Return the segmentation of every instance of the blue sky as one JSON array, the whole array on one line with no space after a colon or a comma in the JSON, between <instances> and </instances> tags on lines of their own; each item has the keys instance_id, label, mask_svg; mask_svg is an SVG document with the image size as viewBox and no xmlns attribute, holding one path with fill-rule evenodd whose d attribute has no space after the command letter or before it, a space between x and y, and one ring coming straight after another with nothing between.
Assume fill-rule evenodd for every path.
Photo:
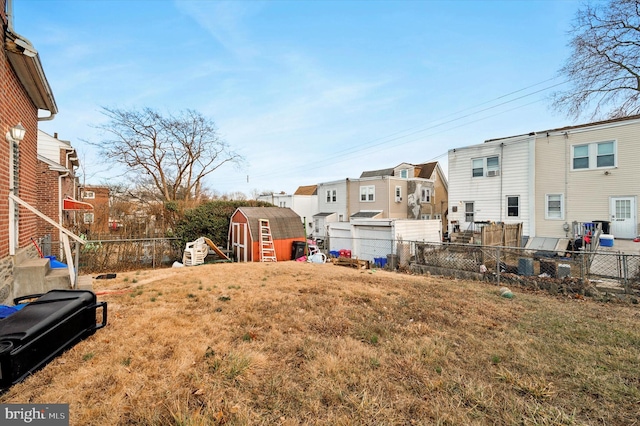
<instances>
[{"instance_id":1,"label":"blue sky","mask_svg":"<svg viewBox=\"0 0 640 426\"><path fill-rule=\"evenodd\" d=\"M86 174L86 183L100 184L120 178L83 140L97 142L103 136L94 128L105 120L100 107L135 109L150 107L169 114L192 108L215 121L223 138L247 159L243 168L224 167L211 175L206 186L218 193L265 191L294 191L298 186L358 177L362 171L393 167L403 162L420 163L437 159L446 168L446 150L491 139L576 124L565 116L550 110L549 94L567 86L557 72L569 54L567 32L580 3L575 1L258 1L81 0L65 1L14 0L14 30L35 44L60 112L52 122L41 122L41 129L69 141L78 149Z\"/></svg>"}]
</instances>

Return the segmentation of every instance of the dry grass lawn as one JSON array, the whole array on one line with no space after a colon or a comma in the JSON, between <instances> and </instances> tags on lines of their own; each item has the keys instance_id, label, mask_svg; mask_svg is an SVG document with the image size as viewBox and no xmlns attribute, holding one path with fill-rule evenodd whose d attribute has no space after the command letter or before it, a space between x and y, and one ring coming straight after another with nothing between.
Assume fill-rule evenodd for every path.
<instances>
[{"instance_id":1,"label":"dry grass lawn","mask_svg":"<svg viewBox=\"0 0 640 426\"><path fill-rule=\"evenodd\" d=\"M299 425L431 425L497 424L502 425L633 425L640 419L640 311L636 305L592 302L516 290L514 299L501 298L496 287L486 283L296 262L271 264L216 264L187 268L119 273L115 280L94 280L98 300L108 300L109 324L0 397L0 403L70 403L71 425Z\"/></svg>"}]
</instances>

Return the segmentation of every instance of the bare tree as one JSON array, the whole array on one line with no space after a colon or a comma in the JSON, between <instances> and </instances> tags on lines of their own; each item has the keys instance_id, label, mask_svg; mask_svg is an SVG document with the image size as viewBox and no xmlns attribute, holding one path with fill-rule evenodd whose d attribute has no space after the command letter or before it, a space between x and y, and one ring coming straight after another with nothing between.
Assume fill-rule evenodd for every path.
<instances>
[{"instance_id":1,"label":"bare tree","mask_svg":"<svg viewBox=\"0 0 640 426\"><path fill-rule=\"evenodd\" d=\"M106 159L125 166L134 179L140 182L148 181L159 194L159 198L164 201L179 201L200 200L203 190L204 178L225 164L229 163L240 164L244 160L239 154L230 149L229 145L220 138L215 123L194 110L187 110L175 115L164 116L152 109L146 107L140 111L133 110L113 109L102 107L102 113L110 119L107 123L96 127L111 136L95 145Z\"/></svg>"},{"instance_id":2,"label":"bare tree","mask_svg":"<svg viewBox=\"0 0 640 426\"><path fill-rule=\"evenodd\" d=\"M640 0L610 0L606 3L600 2L587 4L577 12L575 20L570 31L572 53L560 71L561 75L568 77L571 87L565 91L553 94L553 108L575 118L591 111L591 119L604 117L615 118L640 113Z\"/></svg>"}]
</instances>

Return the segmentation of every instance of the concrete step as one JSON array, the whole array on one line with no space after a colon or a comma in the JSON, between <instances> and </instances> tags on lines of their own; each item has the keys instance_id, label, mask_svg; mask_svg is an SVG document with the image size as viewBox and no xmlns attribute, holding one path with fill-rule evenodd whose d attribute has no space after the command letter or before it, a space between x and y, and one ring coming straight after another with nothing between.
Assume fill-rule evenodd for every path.
<instances>
[{"instance_id":1,"label":"concrete step","mask_svg":"<svg viewBox=\"0 0 640 426\"><path fill-rule=\"evenodd\" d=\"M17 296L22 296L26 295L43 293L43 289L44 279L49 269L49 259L45 258L38 258L34 259L25 259L14 266L14 287L13 294Z\"/></svg>"},{"instance_id":2,"label":"concrete step","mask_svg":"<svg viewBox=\"0 0 640 426\"><path fill-rule=\"evenodd\" d=\"M50 262L48 258L38 258L34 259L24 259L14 267L14 288L13 293L16 297L25 295L45 293L53 289L71 289L71 284L68 269L64 268L50 268Z\"/></svg>"},{"instance_id":3,"label":"concrete step","mask_svg":"<svg viewBox=\"0 0 640 426\"><path fill-rule=\"evenodd\" d=\"M43 283L44 292L56 289L71 289L71 282L68 269L66 268L57 268L53 269L49 269L44 278Z\"/></svg>"}]
</instances>

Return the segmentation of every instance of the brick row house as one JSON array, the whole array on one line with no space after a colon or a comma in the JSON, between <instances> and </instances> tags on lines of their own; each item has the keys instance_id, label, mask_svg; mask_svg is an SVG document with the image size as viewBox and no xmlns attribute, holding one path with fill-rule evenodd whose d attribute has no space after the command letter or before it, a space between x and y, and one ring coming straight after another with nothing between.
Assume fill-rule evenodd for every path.
<instances>
[{"instance_id":1,"label":"brick row house","mask_svg":"<svg viewBox=\"0 0 640 426\"><path fill-rule=\"evenodd\" d=\"M93 205L89 203L84 203L78 200L79 188L78 178L76 174L79 163L77 153L69 141L59 139L57 134L50 135L40 129L38 133L37 164L38 170L37 201L36 205L39 211L59 224L75 233L81 232L85 217L93 215ZM37 224L37 235L43 238L42 249L45 255L61 256L60 242L62 238L61 231L47 221L39 220Z\"/></svg>"},{"instance_id":2,"label":"brick row house","mask_svg":"<svg viewBox=\"0 0 640 426\"><path fill-rule=\"evenodd\" d=\"M10 0L0 0L0 17L2 21L2 47L0 54L0 127L5 134L4 148L0 150L0 278L0 303L4 303L19 295L42 292L42 286L35 288L29 287L31 279L20 282L18 277L22 267L32 261L43 261L42 266L48 268L48 259L40 259L34 241L40 241L43 236L40 223L44 215L37 210L40 191L43 185L42 169L38 159L38 121L51 120L58 112L51 88L47 80L37 51L28 40L14 31L12 21ZM67 283L71 274L67 272ZM57 223L55 216L51 221Z\"/></svg>"}]
</instances>

